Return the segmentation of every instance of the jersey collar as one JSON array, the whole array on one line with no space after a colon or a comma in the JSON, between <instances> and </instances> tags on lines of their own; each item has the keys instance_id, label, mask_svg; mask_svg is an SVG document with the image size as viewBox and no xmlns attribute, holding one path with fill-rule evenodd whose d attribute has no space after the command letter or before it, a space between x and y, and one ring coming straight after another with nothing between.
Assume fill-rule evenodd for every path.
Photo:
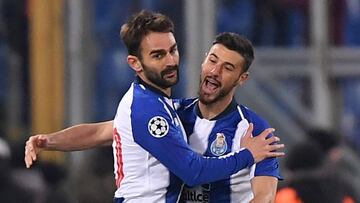
<instances>
[{"instance_id":1,"label":"jersey collar","mask_svg":"<svg viewBox=\"0 0 360 203\"><path fill-rule=\"evenodd\" d=\"M149 84L144 81L138 76L136 76L134 80L134 83L143 85L146 88L152 91L152 92L156 92L155 93L167 98L171 98L170 99L172 98L170 97L163 92L157 88Z\"/></svg>"},{"instance_id":2,"label":"jersey collar","mask_svg":"<svg viewBox=\"0 0 360 203\"><path fill-rule=\"evenodd\" d=\"M233 98L231 102L224 111L219 114L213 118L209 120L217 120L226 116L235 111L237 111L237 107L238 105L235 99ZM195 109L197 116L201 118L202 120L203 118L203 117L199 108L199 103L198 103L199 101L198 100L196 106L195 104Z\"/></svg>"}]
</instances>

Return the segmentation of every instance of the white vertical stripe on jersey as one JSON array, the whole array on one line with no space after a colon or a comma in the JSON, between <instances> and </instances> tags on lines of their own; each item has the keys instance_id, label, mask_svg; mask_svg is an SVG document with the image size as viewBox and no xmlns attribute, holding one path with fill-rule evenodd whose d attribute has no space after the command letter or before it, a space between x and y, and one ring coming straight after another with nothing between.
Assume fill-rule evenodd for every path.
<instances>
[{"instance_id":1,"label":"white vertical stripe on jersey","mask_svg":"<svg viewBox=\"0 0 360 203\"><path fill-rule=\"evenodd\" d=\"M231 194L231 202L249 202L253 197L253 195L251 187L249 174L254 174L255 168L256 167L252 166L251 169L244 169L235 174L231 176L230 180ZM238 111L242 119L238 124L237 127L234 138L233 137L232 151L237 151L241 149L240 144L241 138L246 135L245 134L249 126L249 123L245 118L242 112L240 107L238 105Z\"/></svg>"},{"instance_id":2,"label":"white vertical stripe on jersey","mask_svg":"<svg viewBox=\"0 0 360 203\"><path fill-rule=\"evenodd\" d=\"M197 117L195 122L193 134L190 136L189 141L190 144L192 149L196 152L200 154L204 154L205 153L208 146L208 138L216 122L217 121L210 121L206 119L202 119L198 117Z\"/></svg>"}]
</instances>

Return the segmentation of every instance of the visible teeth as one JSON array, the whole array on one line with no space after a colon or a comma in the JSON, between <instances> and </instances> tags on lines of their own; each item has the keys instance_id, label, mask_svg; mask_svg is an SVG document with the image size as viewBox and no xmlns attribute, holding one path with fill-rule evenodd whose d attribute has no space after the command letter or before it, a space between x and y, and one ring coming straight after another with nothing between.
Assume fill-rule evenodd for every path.
<instances>
[{"instance_id":1,"label":"visible teeth","mask_svg":"<svg viewBox=\"0 0 360 203\"><path fill-rule=\"evenodd\" d=\"M211 82L207 81L206 83L206 87L209 89L215 90L218 86L215 84Z\"/></svg>"},{"instance_id":2,"label":"visible teeth","mask_svg":"<svg viewBox=\"0 0 360 203\"><path fill-rule=\"evenodd\" d=\"M216 82L207 80L207 83L213 86L217 86L215 87L219 86L217 82L216 84Z\"/></svg>"}]
</instances>

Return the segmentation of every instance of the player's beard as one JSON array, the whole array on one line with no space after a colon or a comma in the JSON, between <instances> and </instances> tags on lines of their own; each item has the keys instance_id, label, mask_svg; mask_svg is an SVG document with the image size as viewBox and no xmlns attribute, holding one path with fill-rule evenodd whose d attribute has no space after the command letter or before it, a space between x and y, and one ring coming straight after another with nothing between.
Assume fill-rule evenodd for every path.
<instances>
[{"instance_id":1,"label":"player's beard","mask_svg":"<svg viewBox=\"0 0 360 203\"><path fill-rule=\"evenodd\" d=\"M168 88L173 86L178 83L179 77L179 70L178 65L172 66L167 66L165 70L164 70L159 73L155 71L154 72L155 68L152 68L142 63L143 70L146 77L149 81L161 88ZM176 71L176 74L174 78L167 79L165 78L166 74L173 72L174 71Z\"/></svg>"},{"instance_id":2,"label":"player's beard","mask_svg":"<svg viewBox=\"0 0 360 203\"><path fill-rule=\"evenodd\" d=\"M236 82L231 85L227 86L220 85L219 90L216 92L212 94L207 94L202 91L202 86L204 82L204 81L201 81L200 83L199 90L198 94L200 102L206 105L210 105L215 103L225 98L237 85L237 83ZM205 80L205 78L203 79Z\"/></svg>"}]
</instances>

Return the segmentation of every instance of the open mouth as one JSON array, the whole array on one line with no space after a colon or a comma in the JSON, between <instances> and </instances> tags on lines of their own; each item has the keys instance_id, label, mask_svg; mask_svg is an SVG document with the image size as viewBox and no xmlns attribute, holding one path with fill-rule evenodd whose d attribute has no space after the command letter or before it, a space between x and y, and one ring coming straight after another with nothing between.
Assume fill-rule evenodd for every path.
<instances>
[{"instance_id":1,"label":"open mouth","mask_svg":"<svg viewBox=\"0 0 360 203\"><path fill-rule=\"evenodd\" d=\"M202 89L204 93L209 94L215 93L219 88L221 85L221 83L215 79L211 78L206 78L204 82L203 81Z\"/></svg>"},{"instance_id":2,"label":"open mouth","mask_svg":"<svg viewBox=\"0 0 360 203\"><path fill-rule=\"evenodd\" d=\"M164 77L169 78L173 78L177 76L177 71L176 70L172 70L174 71L169 72L164 75Z\"/></svg>"},{"instance_id":3,"label":"open mouth","mask_svg":"<svg viewBox=\"0 0 360 203\"><path fill-rule=\"evenodd\" d=\"M170 68L172 69L165 70L162 75L163 75L163 78L169 78L169 79L177 77L178 72L177 69L178 68Z\"/></svg>"}]
</instances>

